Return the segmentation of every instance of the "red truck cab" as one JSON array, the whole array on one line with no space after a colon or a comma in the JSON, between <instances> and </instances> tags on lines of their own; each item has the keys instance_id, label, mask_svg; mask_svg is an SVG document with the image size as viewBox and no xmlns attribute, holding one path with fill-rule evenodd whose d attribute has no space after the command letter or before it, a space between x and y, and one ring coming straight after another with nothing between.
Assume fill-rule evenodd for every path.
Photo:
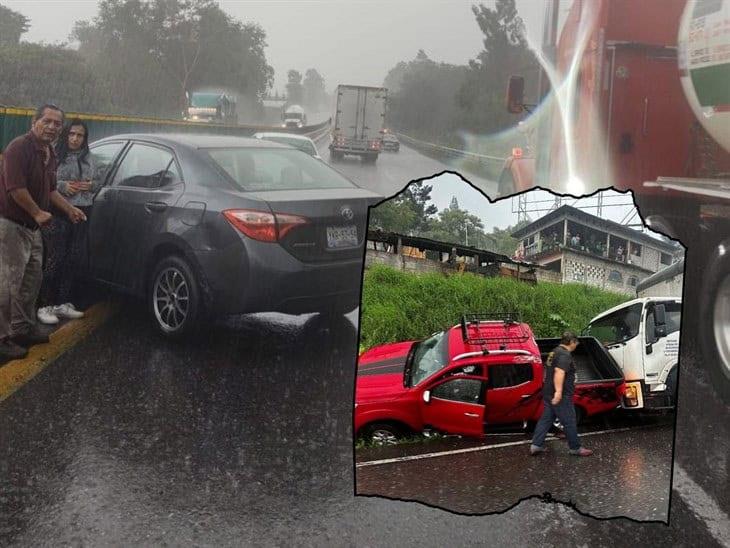
<instances>
[{"instance_id":1,"label":"red truck cab","mask_svg":"<svg viewBox=\"0 0 730 548\"><path fill-rule=\"evenodd\" d=\"M381 442L389 442L401 435L432 429L448 433L479 437L484 435L491 426L535 422L542 412L543 365L541 356L557 345L556 338L537 343L530 326L517 320L514 315L504 315L497 319L492 315L465 315L459 325L437 333L422 341L410 341L383 345L366 351L359 357L355 398L354 429L356 434ZM593 372L592 378L582 378L579 367L575 399L579 415L586 416L618 408L623 391L623 379L617 365L597 341L590 337L580 337Z\"/></svg>"}]
</instances>

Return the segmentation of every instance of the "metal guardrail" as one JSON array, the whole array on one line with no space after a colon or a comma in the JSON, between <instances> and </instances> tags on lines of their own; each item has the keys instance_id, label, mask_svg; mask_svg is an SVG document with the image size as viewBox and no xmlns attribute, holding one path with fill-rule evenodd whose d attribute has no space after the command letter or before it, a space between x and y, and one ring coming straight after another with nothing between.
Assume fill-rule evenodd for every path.
<instances>
[{"instance_id":1,"label":"metal guardrail","mask_svg":"<svg viewBox=\"0 0 730 548\"><path fill-rule=\"evenodd\" d=\"M66 118L78 118L87 122L92 140L123 133L162 133L166 132L251 136L256 132L269 131L286 131L306 135L316 140L329 132L330 120L297 129L254 125L227 125L184 121L182 120L102 114L96 113L66 112ZM0 152L13 139L29 130L34 109L0 105Z\"/></svg>"},{"instance_id":2,"label":"metal guardrail","mask_svg":"<svg viewBox=\"0 0 730 548\"><path fill-rule=\"evenodd\" d=\"M405 134L398 132L397 135L402 142L420 151L432 156L439 158L454 158L463 159L468 161L465 167L471 165L476 168L483 168L477 170L479 175L485 175L492 177L499 174L507 158L474 153L459 149L434 144L416 139Z\"/></svg>"}]
</instances>

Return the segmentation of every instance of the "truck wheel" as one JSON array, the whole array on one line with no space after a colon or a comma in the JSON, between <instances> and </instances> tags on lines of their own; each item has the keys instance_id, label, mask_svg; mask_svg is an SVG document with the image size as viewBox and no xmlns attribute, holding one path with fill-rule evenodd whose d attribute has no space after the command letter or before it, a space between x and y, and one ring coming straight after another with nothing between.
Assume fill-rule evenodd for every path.
<instances>
[{"instance_id":1,"label":"truck wheel","mask_svg":"<svg viewBox=\"0 0 730 548\"><path fill-rule=\"evenodd\" d=\"M198 326L198 322L203 314L203 303L199 283L192 269L185 260L180 257L173 255L162 259L154 269L149 286L148 305L150 316L158 332L169 338L179 338L190 333Z\"/></svg>"},{"instance_id":2,"label":"truck wheel","mask_svg":"<svg viewBox=\"0 0 730 548\"><path fill-rule=\"evenodd\" d=\"M395 445L403 434L403 430L396 425L391 423L373 423L366 426L363 433L364 438L376 445Z\"/></svg>"},{"instance_id":3,"label":"truck wheel","mask_svg":"<svg viewBox=\"0 0 730 548\"><path fill-rule=\"evenodd\" d=\"M712 379L716 391L723 400L730 401L730 255L726 251L730 246L730 240L726 240L714 248L704 270L705 274L703 279L700 310L705 312L699 315L699 326L704 362L704 366L708 371Z\"/></svg>"}]
</instances>

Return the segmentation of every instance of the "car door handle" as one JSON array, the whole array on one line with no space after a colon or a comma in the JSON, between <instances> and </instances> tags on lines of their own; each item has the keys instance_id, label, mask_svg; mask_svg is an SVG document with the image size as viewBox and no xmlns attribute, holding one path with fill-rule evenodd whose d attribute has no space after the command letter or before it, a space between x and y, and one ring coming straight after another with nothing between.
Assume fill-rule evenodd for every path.
<instances>
[{"instance_id":1,"label":"car door handle","mask_svg":"<svg viewBox=\"0 0 730 548\"><path fill-rule=\"evenodd\" d=\"M478 418L479 416L479 414L466 412L465 411L464 415L470 417Z\"/></svg>"},{"instance_id":2,"label":"car door handle","mask_svg":"<svg viewBox=\"0 0 730 548\"><path fill-rule=\"evenodd\" d=\"M145 209L149 212L163 212L167 209L167 205L163 202L152 201L145 203Z\"/></svg>"},{"instance_id":3,"label":"car door handle","mask_svg":"<svg viewBox=\"0 0 730 548\"><path fill-rule=\"evenodd\" d=\"M533 395L529 394L524 394L520 396L522 399L530 398Z\"/></svg>"}]
</instances>

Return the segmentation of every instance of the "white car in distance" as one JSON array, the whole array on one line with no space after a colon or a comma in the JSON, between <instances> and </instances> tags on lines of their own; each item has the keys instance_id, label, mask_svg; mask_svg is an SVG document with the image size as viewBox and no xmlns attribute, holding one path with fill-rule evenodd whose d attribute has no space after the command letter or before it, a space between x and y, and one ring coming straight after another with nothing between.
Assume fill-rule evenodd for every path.
<instances>
[{"instance_id":1,"label":"white car in distance","mask_svg":"<svg viewBox=\"0 0 730 548\"><path fill-rule=\"evenodd\" d=\"M302 135L288 133L274 132L258 132L253 135L254 138L271 141L277 143L291 146L300 150L319 160L322 160L312 139Z\"/></svg>"}]
</instances>

